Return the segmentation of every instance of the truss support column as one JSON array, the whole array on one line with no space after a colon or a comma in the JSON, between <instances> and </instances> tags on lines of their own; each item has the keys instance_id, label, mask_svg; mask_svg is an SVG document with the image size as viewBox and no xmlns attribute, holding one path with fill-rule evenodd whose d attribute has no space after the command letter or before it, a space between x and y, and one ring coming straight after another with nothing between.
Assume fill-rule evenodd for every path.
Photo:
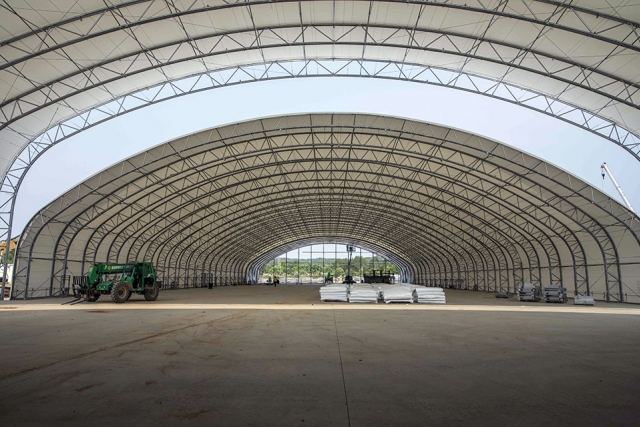
<instances>
[{"instance_id":1,"label":"truss support column","mask_svg":"<svg viewBox=\"0 0 640 427\"><path fill-rule=\"evenodd\" d=\"M13 192L10 196L10 199L6 203L11 205L7 221L6 242L3 264L2 283L0 287L0 300L4 299L5 295L5 287L7 282L8 276L8 261L10 253L11 239L11 234L15 204L15 188ZM16 248L16 252L14 255L14 263L15 261L15 256L17 253L17 246ZM13 278L11 278L11 279L13 283Z\"/></svg>"},{"instance_id":2,"label":"truss support column","mask_svg":"<svg viewBox=\"0 0 640 427\"><path fill-rule=\"evenodd\" d=\"M4 299L5 293L5 287L7 282L8 276L8 259L10 254L11 232L10 233L13 214L13 210L12 210L9 221L9 225L8 227L4 258L3 263L2 283L0 287L0 294L1 298L0 299Z\"/></svg>"},{"instance_id":3,"label":"truss support column","mask_svg":"<svg viewBox=\"0 0 640 427\"><path fill-rule=\"evenodd\" d=\"M513 293L518 287L518 285L523 283L523 267L521 266L513 269L513 278L514 284ZM510 287L506 290L511 293L511 287Z\"/></svg>"}]
</instances>

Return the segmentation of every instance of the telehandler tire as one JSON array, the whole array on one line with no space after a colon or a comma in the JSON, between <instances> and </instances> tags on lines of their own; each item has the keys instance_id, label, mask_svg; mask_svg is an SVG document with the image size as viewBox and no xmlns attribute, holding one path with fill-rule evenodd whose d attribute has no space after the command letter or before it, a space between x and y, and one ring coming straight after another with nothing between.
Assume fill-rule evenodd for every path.
<instances>
[{"instance_id":1,"label":"telehandler tire","mask_svg":"<svg viewBox=\"0 0 640 427\"><path fill-rule=\"evenodd\" d=\"M111 291L111 298L114 303L124 303L129 298L130 294L126 284L120 282L113 285Z\"/></svg>"},{"instance_id":2,"label":"telehandler tire","mask_svg":"<svg viewBox=\"0 0 640 427\"><path fill-rule=\"evenodd\" d=\"M146 301L154 301L158 298L159 292L159 288L157 284L153 284L155 285L151 288L145 289L144 292L144 296Z\"/></svg>"},{"instance_id":3,"label":"telehandler tire","mask_svg":"<svg viewBox=\"0 0 640 427\"><path fill-rule=\"evenodd\" d=\"M98 300L100 296L100 293L97 293L97 292L93 294L88 296L87 301L90 302L94 302Z\"/></svg>"}]
</instances>

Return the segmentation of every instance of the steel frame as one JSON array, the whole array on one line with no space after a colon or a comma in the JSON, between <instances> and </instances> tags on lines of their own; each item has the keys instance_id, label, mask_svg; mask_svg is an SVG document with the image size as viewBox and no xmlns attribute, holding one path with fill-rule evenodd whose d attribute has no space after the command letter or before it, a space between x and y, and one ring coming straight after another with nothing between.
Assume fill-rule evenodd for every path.
<instances>
[{"instance_id":1,"label":"steel frame","mask_svg":"<svg viewBox=\"0 0 640 427\"><path fill-rule=\"evenodd\" d=\"M640 139L637 133L609 115L619 105L638 110L638 83L608 72L603 65L607 60L625 52L639 53L638 23L620 17L612 6L610 13L553 0L511 2L389 0L370 4L401 4L417 19L413 25L395 27L384 23L335 21L325 24L306 23L303 18L303 2L281 1L272 3L298 5L300 22L260 27L253 19L253 10L273 2L258 0L205 4L196 0L185 8L171 1L136 0L117 4L106 2L104 8L90 11L38 28L28 23L30 30L2 42L2 49L11 53L0 68L12 74L16 80L29 82L32 88L18 95L5 97L0 105L0 131L25 144L25 148L13 160L4 178L0 192L0 238L10 241L15 199L25 173L40 154L53 145L89 127L147 105L202 90L250 81L320 75L334 76L353 75L414 81L470 91L521 105L568 122L615 142L639 159ZM535 46L553 32L571 34L609 46L609 52L595 65L580 64L569 55L555 56ZM122 31L138 44L140 51L84 66L66 51L73 46ZM477 13L487 25L481 36L421 27L420 19L430 7ZM192 35L185 22L193 15L232 9L246 11L252 20L252 27ZM43 82L34 80L21 71L21 63L54 54L73 64L72 69L59 77ZM518 45L492 39L488 32L496 22L504 19L540 27L539 35L527 45ZM184 34L183 40L146 46L135 31L161 21L174 21ZM68 112L37 136L13 125L48 105L58 105ZM507 82L515 70L525 71L566 84L557 97ZM163 81L138 91L117 96L106 88L109 83L151 70L159 71ZM204 58L254 50L260 53L263 63L212 70ZM411 64L410 52L418 50L465 57L463 65L456 69L437 68L428 64ZM331 63L320 58L312 58L308 50L317 45L362 47L359 57ZM563 100L565 94L578 88L610 100L592 110ZM471 59L505 65L505 73L498 78L488 78L466 71ZM68 100L76 93L89 92L94 89L106 93L111 100L103 104L78 107ZM367 61L368 48L387 47L404 51L403 61ZM266 61L266 51L293 47L301 47L304 56L298 61ZM197 75L175 77L164 69L188 61L196 61L208 71ZM142 58L149 64L143 68L122 67L118 64ZM20 13L5 0L0 7L22 19ZM363 34L363 40L346 40L345 34ZM311 42L311 33L324 36L326 40ZM222 51L215 48L230 43L235 47ZM168 58L158 52L173 49ZM214 47L205 50L205 41ZM92 25L80 25L83 20Z\"/></svg>"},{"instance_id":2,"label":"steel frame","mask_svg":"<svg viewBox=\"0 0 640 427\"><path fill-rule=\"evenodd\" d=\"M166 224L164 225L158 226L155 228L160 229L170 228L172 224ZM136 224L140 224L143 223L139 218L137 221L136 219ZM299 185L300 185L299 181L294 184ZM158 240L157 236L156 238L155 236L154 240ZM120 255L116 255L117 257ZM238 195L237 193L236 196ZM86 255L86 252L85 253ZM155 255L154 256L155 258Z\"/></svg>"},{"instance_id":3,"label":"steel frame","mask_svg":"<svg viewBox=\"0 0 640 427\"><path fill-rule=\"evenodd\" d=\"M287 243L284 245L259 255L247 268L247 280L257 280L260 270L270 261L282 254L290 251L294 249L312 245L327 243L344 244L354 245L380 255L393 262L400 269L400 280L405 283L411 283L414 275L414 267L407 263L403 258L399 257L385 248L356 239L350 240L337 237L329 237L325 238L307 238Z\"/></svg>"},{"instance_id":4,"label":"steel frame","mask_svg":"<svg viewBox=\"0 0 640 427\"><path fill-rule=\"evenodd\" d=\"M523 267L532 274L548 268L551 281L562 281L559 242L570 251L577 293L590 293L587 269L589 265L578 229L586 232L599 247L606 275L606 298L622 295L618 250L608 230L620 227L630 230L638 241L626 209L609 200L600 201L587 185L551 170L544 162L486 140L454 130L443 131L428 125L420 130L415 122L381 118L375 125L365 124L367 116L317 115L328 120L300 127L287 123L287 117L275 124L257 120L220 131L207 131L175 141L165 157L173 159L163 164L152 150L124 162L120 173L110 180L98 176L99 187L90 184L65 198L49 213L43 212L35 219L45 226L68 206L89 198L86 208L65 221L67 231L61 232L57 241L49 291L55 289L54 278L67 276L67 264L92 262L98 259L125 260L146 253L172 276L187 281L207 272L223 279L243 280L258 256L304 237L331 235L348 239L374 235L372 224L392 232L396 239L362 239L390 250L415 267L416 281L427 284L459 279L463 273L483 290L497 290L523 281ZM562 196L553 187L567 189L606 212L606 225L579 206L583 203ZM322 200L330 201L328 215L337 219L349 233L330 229L317 205ZM260 229L281 237L265 246L263 236L237 230ZM79 259L69 253L80 231L86 240ZM374 199L379 209L370 212L357 208ZM26 268L18 266L18 277L28 277L29 260ZM28 246L36 237L27 235L19 244ZM321 163L344 162L325 171ZM434 249L425 259L424 246ZM335 198L341 194L349 194L349 200ZM393 195L384 199L376 195L380 193ZM139 194L124 201L123 195ZM109 249L98 251L107 242ZM543 266L538 259L547 257Z\"/></svg>"}]
</instances>

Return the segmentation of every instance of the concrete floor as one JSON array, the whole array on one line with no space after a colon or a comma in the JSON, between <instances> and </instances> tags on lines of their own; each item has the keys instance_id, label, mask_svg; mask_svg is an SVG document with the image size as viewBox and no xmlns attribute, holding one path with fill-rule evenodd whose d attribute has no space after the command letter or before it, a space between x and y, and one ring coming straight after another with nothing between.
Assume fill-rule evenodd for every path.
<instances>
[{"instance_id":1,"label":"concrete floor","mask_svg":"<svg viewBox=\"0 0 640 427\"><path fill-rule=\"evenodd\" d=\"M62 307L59 300L0 303L0 392L0 426L336 426L415 426L419 425L474 426L581 426L640 425L640 307L599 303L596 308L496 300L491 294L447 290L448 305L365 305L320 303L316 286L256 286L164 291L156 302L144 302L136 295L126 304L116 305L107 300Z\"/></svg>"}]
</instances>

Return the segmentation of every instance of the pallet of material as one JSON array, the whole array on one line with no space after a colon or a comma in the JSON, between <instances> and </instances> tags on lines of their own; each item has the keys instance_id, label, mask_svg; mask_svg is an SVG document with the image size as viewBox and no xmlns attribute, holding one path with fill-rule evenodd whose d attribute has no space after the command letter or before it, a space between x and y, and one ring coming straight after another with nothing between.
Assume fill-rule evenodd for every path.
<instances>
[{"instance_id":1,"label":"pallet of material","mask_svg":"<svg viewBox=\"0 0 640 427\"><path fill-rule=\"evenodd\" d=\"M413 294L413 287L406 285L392 285L390 286L385 286L382 290L383 295L383 299L385 303L414 303Z\"/></svg>"},{"instance_id":2,"label":"pallet of material","mask_svg":"<svg viewBox=\"0 0 640 427\"><path fill-rule=\"evenodd\" d=\"M379 294L378 290L370 285L351 285L351 288L349 292L349 303L377 303L378 301Z\"/></svg>"},{"instance_id":3,"label":"pallet of material","mask_svg":"<svg viewBox=\"0 0 640 427\"><path fill-rule=\"evenodd\" d=\"M574 305L588 305L593 306L595 302L594 303L594 298L591 296L579 296L579 295L574 297Z\"/></svg>"},{"instance_id":4,"label":"pallet of material","mask_svg":"<svg viewBox=\"0 0 640 427\"><path fill-rule=\"evenodd\" d=\"M544 289L544 294L545 302L549 303L553 302L554 303L563 303L567 302L567 296L566 289L560 285L556 284L552 284Z\"/></svg>"},{"instance_id":5,"label":"pallet of material","mask_svg":"<svg viewBox=\"0 0 640 427\"><path fill-rule=\"evenodd\" d=\"M442 288L434 287L418 287L413 290L413 294L415 298L416 302L420 303L433 304L446 304L446 299L444 291Z\"/></svg>"},{"instance_id":6,"label":"pallet of material","mask_svg":"<svg viewBox=\"0 0 640 427\"><path fill-rule=\"evenodd\" d=\"M348 285L342 284L334 284L332 285L327 285L320 288L320 297L321 301L333 301L348 302Z\"/></svg>"},{"instance_id":7,"label":"pallet of material","mask_svg":"<svg viewBox=\"0 0 640 427\"><path fill-rule=\"evenodd\" d=\"M540 296L540 290L531 283L526 283L516 290L516 296L518 301L530 301L535 302L540 301L541 297Z\"/></svg>"}]
</instances>

